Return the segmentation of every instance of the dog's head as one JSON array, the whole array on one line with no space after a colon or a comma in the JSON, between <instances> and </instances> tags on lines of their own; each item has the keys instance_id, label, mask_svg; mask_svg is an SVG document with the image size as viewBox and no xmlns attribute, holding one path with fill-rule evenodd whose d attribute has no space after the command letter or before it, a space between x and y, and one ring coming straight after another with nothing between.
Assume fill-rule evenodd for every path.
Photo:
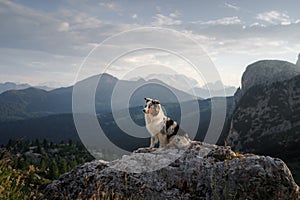
<instances>
[{"instance_id":1,"label":"dog's head","mask_svg":"<svg viewBox=\"0 0 300 200\"><path fill-rule=\"evenodd\" d=\"M158 114L161 108L160 107L160 102L157 100L149 98L144 98L146 102L145 106L144 107L143 111L145 114L149 114L154 116Z\"/></svg>"}]
</instances>

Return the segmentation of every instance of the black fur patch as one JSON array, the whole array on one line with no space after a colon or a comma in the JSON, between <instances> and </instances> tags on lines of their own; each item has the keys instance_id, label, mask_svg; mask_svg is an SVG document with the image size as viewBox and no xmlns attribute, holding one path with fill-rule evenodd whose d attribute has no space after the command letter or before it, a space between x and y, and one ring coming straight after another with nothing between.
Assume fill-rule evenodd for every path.
<instances>
[{"instance_id":1,"label":"black fur patch","mask_svg":"<svg viewBox=\"0 0 300 200\"><path fill-rule=\"evenodd\" d=\"M170 134L169 129L173 124L174 126L174 120L173 120L169 118L168 118L166 122L166 127L167 137L168 139L175 135L177 135L179 129L179 125L177 123L176 125L171 133Z\"/></svg>"},{"instance_id":2,"label":"black fur patch","mask_svg":"<svg viewBox=\"0 0 300 200\"><path fill-rule=\"evenodd\" d=\"M168 118L166 122L166 130L168 130L170 126L171 126L175 123L174 122L173 120Z\"/></svg>"}]
</instances>

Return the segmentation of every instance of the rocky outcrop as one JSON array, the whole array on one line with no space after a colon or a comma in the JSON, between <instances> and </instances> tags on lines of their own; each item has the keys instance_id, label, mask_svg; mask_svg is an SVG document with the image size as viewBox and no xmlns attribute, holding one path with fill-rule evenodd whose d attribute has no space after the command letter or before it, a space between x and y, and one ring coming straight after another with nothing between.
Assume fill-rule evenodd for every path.
<instances>
[{"instance_id":1,"label":"rocky outcrop","mask_svg":"<svg viewBox=\"0 0 300 200\"><path fill-rule=\"evenodd\" d=\"M298 59L296 63L296 66L299 67L300 67L300 52L298 55Z\"/></svg>"},{"instance_id":2,"label":"rocky outcrop","mask_svg":"<svg viewBox=\"0 0 300 200\"><path fill-rule=\"evenodd\" d=\"M297 158L300 153L299 147L300 143L300 76L297 76L289 80L275 83L268 85L260 85L250 88L241 98L237 104L232 116L231 127L227 140L227 144L231 145L236 150L246 152L252 152L267 155L277 156L286 159Z\"/></svg>"},{"instance_id":3,"label":"rocky outcrop","mask_svg":"<svg viewBox=\"0 0 300 200\"><path fill-rule=\"evenodd\" d=\"M247 66L246 70L243 74L242 79L242 88L243 90L247 90L252 87L256 85L261 85L261 84L265 85L280 81L282 81L293 78L295 76L300 74L300 69L294 64L285 61L275 60L263 60L254 63L248 66Z\"/></svg>"},{"instance_id":4,"label":"rocky outcrop","mask_svg":"<svg viewBox=\"0 0 300 200\"><path fill-rule=\"evenodd\" d=\"M235 96L235 100L237 103L240 99L251 87L259 85L268 85L273 83L287 80L292 78L300 74L300 67L296 65L289 62L277 60L261 60L247 66L246 70L243 74L241 84L241 88L238 89L234 96Z\"/></svg>"},{"instance_id":5,"label":"rocky outcrop","mask_svg":"<svg viewBox=\"0 0 300 200\"><path fill-rule=\"evenodd\" d=\"M279 159L251 154L242 155L234 153L228 146L224 147L198 142L192 142L190 146L187 150L167 149L157 149L153 151L149 151L149 149L140 149L134 153L124 156L120 159L112 162L94 161L77 167L69 173L63 175L57 180L53 182L47 187L46 196L50 199L85 199L89 198L100 199L193 199L299 199L299 188L295 183L288 168L286 166L284 162ZM154 166L159 166L163 168L154 170L150 170ZM169 163L170 159L172 160L175 156L176 159ZM177 157L174 155L181 155Z\"/></svg>"}]
</instances>

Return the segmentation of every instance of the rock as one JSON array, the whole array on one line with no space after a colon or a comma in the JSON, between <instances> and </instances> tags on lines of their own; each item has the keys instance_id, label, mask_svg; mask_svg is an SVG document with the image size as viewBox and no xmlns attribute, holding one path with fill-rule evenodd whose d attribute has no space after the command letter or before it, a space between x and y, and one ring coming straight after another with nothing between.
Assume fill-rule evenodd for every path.
<instances>
[{"instance_id":1,"label":"rock","mask_svg":"<svg viewBox=\"0 0 300 200\"><path fill-rule=\"evenodd\" d=\"M225 131L224 137L228 145L232 147L235 151L248 152L279 157L290 163L299 160L300 151L298 147L300 144L300 79L300 67L288 62L275 60L262 60L249 65L243 75L242 82L242 87L237 90L234 96L234 108L228 119L226 126L231 128Z\"/></svg>"},{"instance_id":2,"label":"rock","mask_svg":"<svg viewBox=\"0 0 300 200\"><path fill-rule=\"evenodd\" d=\"M299 188L295 183L287 166L280 159L262 156L250 155L239 156L232 151L229 146L223 147L200 142L192 141L190 146L186 151L175 149L157 149L154 151L147 149L140 149L136 152L129 155L124 156L120 159L108 163L100 160L91 162L75 168L69 173L63 175L57 180L52 182L46 189L46 196L50 199L86 199L90 198L101 199L210 199L300 199L299 192ZM162 168L155 170L149 170L152 166L161 165ZM149 171L132 172L142 168L143 167ZM162 163L166 164L164 167Z\"/></svg>"},{"instance_id":3,"label":"rock","mask_svg":"<svg viewBox=\"0 0 300 200\"><path fill-rule=\"evenodd\" d=\"M246 70L243 74L242 79L242 88L243 94L249 89L254 86L259 85L267 85L280 81L284 81L292 78L300 74L300 68L296 66L297 65L285 61L275 60L261 60L247 66Z\"/></svg>"},{"instance_id":4,"label":"rock","mask_svg":"<svg viewBox=\"0 0 300 200\"><path fill-rule=\"evenodd\" d=\"M279 157L285 160L290 160L300 158L300 151L299 147L300 143L300 74L288 80L274 83L270 85L262 85L254 86L247 91L239 100L232 115L231 125L229 133L226 140L228 145L237 151L248 152Z\"/></svg>"}]
</instances>

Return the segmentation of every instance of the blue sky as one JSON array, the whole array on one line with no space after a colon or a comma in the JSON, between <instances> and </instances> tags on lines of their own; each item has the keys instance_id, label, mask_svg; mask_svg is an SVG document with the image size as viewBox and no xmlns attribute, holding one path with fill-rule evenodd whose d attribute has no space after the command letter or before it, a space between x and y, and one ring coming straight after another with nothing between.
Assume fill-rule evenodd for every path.
<instances>
[{"instance_id":1,"label":"blue sky","mask_svg":"<svg viewBox=\"0 0 300 200\"><path fill-rule=\"evenodd\" d=\"M161 27L176 30L190 37L199 43L215 65L225 85L239 86L241 76L247 65L261 59L276 59L285 60L295 63L300 47L300 1L272 1L268 0L264 1L253 0L245 1L180 1L176 0L156 1L107 1L85 0L53 0L49 1L31 0L0 0L0 82L12 81L29 83L33 85L44 84L51 86L65 86L73 84L82 61L96 45L114 34L140 27ZM166 62L162 55L153 56L140 53L134 57L126 59L119 63L119 69L126 71L128 66L135 62L142 65L144 59L155 59L158 64L167 65L176 65L175 61ZM189 49L186 45L182 43L182 48ZM121 75L116 70L114 76ZM188 72L187 75L194 76ZM158 42L163 44L163 40Z\"/></svg>"}]
</instances>

